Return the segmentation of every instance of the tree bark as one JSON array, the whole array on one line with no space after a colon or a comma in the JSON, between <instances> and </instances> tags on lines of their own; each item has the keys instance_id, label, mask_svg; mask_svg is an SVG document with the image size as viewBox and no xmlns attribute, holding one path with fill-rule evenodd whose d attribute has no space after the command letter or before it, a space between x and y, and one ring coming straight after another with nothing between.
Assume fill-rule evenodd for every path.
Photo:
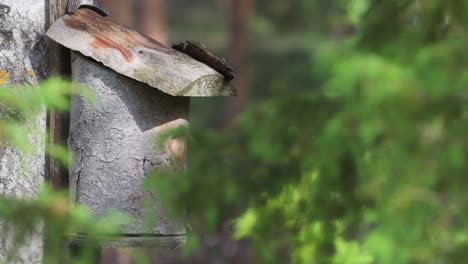
<instances>
[{"instance_id":1,"label":"tree bark","mask_svg":"<svg viewBox=\"0 0 468 264\"><path fill-rule=\"evenodd\" d=\"M46 23L46 6L44 0L3 0L1 4L9 6L9 12L0 16L0 69L5 73L4 78L0 79L0 84L16 84L20 83L34 85L47 75L47 44L45 35ZM25 199L34 197L44 180L45 168L45 156L44 158L46 115L45 110L36 116L31 116L22 122L22 127L31 131L28 143L34 145L34 154L27 155L14 147L4 143L0 143L0 195L7 195ZM18 255L12 263L41 263L42 255L42 236L39 232L27 239L26 243L21 248ZM12 249L10 237L2 237L2 228L6 228L4 223L0 225L0 263Z\"/></svg>"},{"instance_id":2,"label":"tree bark","mask_svg":"<svg viewBox=\"0 0 468 264\"><path fill-rule=\"evenodd\" d=\"M103 4L109 9L110 14L110 18L119 24L134 28L136 23L135 22L134 5L134 1L126 0L102 0Z\"/></svg>"},{"instance_id":3,"label":"tree bark","mask_svg":"<svg viewBox=\"0 0 468 264\"><path fill-rule=\"evenodd\" d=\"M250 20L254 14L255 6L255 0L230 0L231 18L231 23L230 60L236 72L236 79L233 81L238 93L238 97L230 98L229 101L225 128L228 128L233 125L233 121L236 117L244 108L248 98L249 68L248 62L249 42L249 24Z\"/></svg>"},{"instance_id":4,"label":"tree bark","mask_svg":"<svg viewBox=\"0 0 468 264\"><path fill-rule=\"evenodd\" d=\"M166 0L142 0L143 9L142 7L143 17L143 32L152 38L162 43L167 44L168 40L168 37L166 29Z\"/></svg>"},{"instance_id":5,"label":"tree bark","mask_svg":"<svg viewBox=\"0 0 468 264\"><path fill-rule=\"evenodd\" d=\"M70 170L70 194L71 200L89 207L97 217L103 216L111 210L118 210L127 214L133 218L132 225L121 226L121 234L134 237L142 234L160 236L173 236L186 235L183 223L170 219L158 200L155 193L148 194L143 187L146 177L154 170L174 166L169 149L157 149L152 144L167 123L180 119L188 119L189 111L189 98L169 96L147 85L124 76L81 55L77 55L73 63L72 75L73 81L84 84L92 91L96 98L96 102L88 103L79 96L73 96L72 101L69 146L76 158ZM157 217L156 225L150 228L145 221L145 213ZM154 212L144 207L148 200L156 200Z\"/></svg>"}]
</instances>

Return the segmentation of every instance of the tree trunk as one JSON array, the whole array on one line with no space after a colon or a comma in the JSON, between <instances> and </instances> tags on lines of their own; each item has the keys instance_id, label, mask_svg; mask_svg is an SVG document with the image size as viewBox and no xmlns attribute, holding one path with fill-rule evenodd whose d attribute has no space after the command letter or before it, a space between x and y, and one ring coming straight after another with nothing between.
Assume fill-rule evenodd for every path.
<instances>
[{"instance_id":1,"label":"tree trunk","mask_svg":"<svg viewBox=\"0 0 468 264\"><path fill-rule=\"evenodd\" d=\"M46 56L47 50L47 44L45 35L46 23L46 10L45 1L39 0L3 0L2 4L9 7L9 12L0 16L0 69L6 73L0 84L16 84L20 83L34 85L47 74ZM0 143L0 195L8 195L25 199L34 197L44 180L45 168L45 159L44 154L46 117L45 110L38 115L28 117L22 124L24 128L34 130L30 135L28 143L34 146L34 151L33 155L27 155L9 145ZM21 248L17 257L12 263L41 263L42 253L42 235L38 233L28 238L26 242ZM1 229L6 227L0 223L0 263L11 249L10 241L8 237L3 237Z\"/></svg>"},{"instance_id":2,"label":"tree trunk","mask_svg":"<svg viewBox=\"0 0 468 264\"><path fill-rule=\"evenodd\" d=\"M119 24L134 28L135 26L134 2L129 0L102 0L103 4L109 9L110 14L110 18Z\"/></svg>"},{"instance_id":3,"label":"tree trunk","mask_svg":"<svg viewBox=\"0 0 468 264\"><path fill-rule=\"evenodd\" d=\"M168 39L166 28L166 0L142 0L143 23L142 21L143 28L143 32L152 38L157 40L167 45Z\"/></svg>"},{"instance_id":4,"label":"tree trunk","mask_svg":"<svg viewBox=\"0 0 468 264\"><path fill-rule=\"evenodd\" d=\"M255 0L230 0L231 18L231 23L230 60L236 72L236 78L233 82L238 92L238 97L230 98L229 101L225 128L232 126L234 118L244 109L248 96L249 68L248 63L249 41L249 22L254 13L255 7Z\"/></svg>"},{"instance_id":5,"label":"tree trunk","mask_svg":"<svg viewBox=\"0 0 468 264\"><path fill-rule=\"evenodd\" d=\"M152 143L169 122L180 119L188 120L189 111L189 98L170 96L141 82L126 77L81 55L77 55L73 61L72 80L86 85L95 94L95 102L89 104L79 96L73 96L72 101L70 124L69 146L75 157L75 161L70 169L70 193L71 199L90 208L95 216L102 217L111 210L118 210L133 218L130 225L121 226L121 233L125 236L131 236L133 241L140 235L153 235L157 237L155 245L159 246L160 236L172 236L177 246L180 237L186 235L183 223L171 219L162 207L155 193L144 191L144 180L154 170L174 166L169 149L155 149ZM149 227L145 220L145 213L157 218L154 226ZM156 208L146 208L148 200L154 202ZM147 241L149 236L141 239ZM133 242L127 242L132 247Z\"/></svg>"}]
</instances>

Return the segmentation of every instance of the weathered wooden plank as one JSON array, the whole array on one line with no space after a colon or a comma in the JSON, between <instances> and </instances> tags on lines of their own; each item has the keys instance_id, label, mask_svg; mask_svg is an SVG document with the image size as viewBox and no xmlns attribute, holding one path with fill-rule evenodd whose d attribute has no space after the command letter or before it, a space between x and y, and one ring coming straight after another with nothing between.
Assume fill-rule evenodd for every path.
<instances>
[{"instance_id":1,"label":"weathered wooden plank","mask_svg":"<svg viewBox=\"0 0 468 264\"><path fill-rule=\"evenodd\" d=\"M48 109L47 114L47 130L49 134L47 139L49 144L66 145L68 136L69 120L69 112L60 112L52 109ZM48 56L49 75L54 76L58 76L69 79L71 72L70 53L68 49L53 41L49 41ZM56 153L53 153L54 149L49 149L51 155L48 155L46 160L47 164L46 174L48 182L54 190L64 189L68 189L68 169L61 165L60 162L52 157ZM67 0L47 0L48 6L46 15L47 17L47 29L51 25L66 13ZM44 261L49 261L48 248L51 245L45 237L44 244ZM45 229L50 228L45 222ZM64 254L68 250L64 249Z\"/></svg>"},{"instance_id":2,"label":"weathered wooden plank","mask_svg":"<svg viewBox=\"0 0 468 264\"><path fill-rule=\"evenodd\" d=\"M50 38L71 49L79 52L100 62L119 73L139 81L143 82L168 94L179 96L228 96L235 95L235 90L228 80L224 76L205 64L162 44L157 41L126 27L118 25L111 21L88 9L80 9L72 15L67 15L53 24L47 33Z\"/></svg>"},{"instance_id":3,"label":"weathered wooden plank","mask_svg":"<svg viewBox=\"0 0 468 264\"><path fill-rule=\"evenodd\" d=\"M54 76L60 76L69 80L71 73L70 50L53 41L50 41L48 53L49 75ZM69 129L69 112L59 112L51 109L48 111L47 124L49 133L49 142L53 144L65 145L67 141ZM68 169L62 166L59 161L49 156L48 161L48 179L53 189L64 189L68 188ZM49 26L66 14L67 0L49 0L48 17L48 22ZM50 149L52 155L54 150Z\"/></svg>"}]
</instances>

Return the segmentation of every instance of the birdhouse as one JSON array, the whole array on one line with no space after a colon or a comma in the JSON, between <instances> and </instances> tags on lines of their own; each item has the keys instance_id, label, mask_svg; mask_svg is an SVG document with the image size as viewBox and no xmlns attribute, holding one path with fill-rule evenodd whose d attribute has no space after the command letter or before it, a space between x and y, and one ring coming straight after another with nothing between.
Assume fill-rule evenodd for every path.
<instances>
[{"instance_id":1,"label":"birdhouse","mask_svg":"<svg viewBox=\"0 0 468 264\"><path fill-rule=\"evenodd\" d=\"M71 14L66 15L53 24L47 33L50 38L73 51L72 60L72 81L86 85L95 93L95 102L89 102L78 95L72 98L70 123L69 146L74 155L74 161L70 171L70 186L71 199L92 209L96 216L101 216L112 210L119 210L133 217L133 224L121 227L122 238L113 242L118 246L128 246L148 243L180 243L185 231L182 221L169 217L162 205L152 208L157 218L156 225L148 227L145 223L144 216L148 209L144 205L145 198L158 199L158 194L144 192L143 183L150 172L157 169L180 166L180 162L185 163L185 146L183 141L174 149L169 146L161 149L155 148L154 139L168 128L188 124L190 96L231 96L236 93L229 81L232 77L230 70L218 59L202 48L190 42L170 48L142 34L113 22L90 9L82 8ZM173 241L161 240L161 237L175 237Z\"/></svg>"}]
</instances>

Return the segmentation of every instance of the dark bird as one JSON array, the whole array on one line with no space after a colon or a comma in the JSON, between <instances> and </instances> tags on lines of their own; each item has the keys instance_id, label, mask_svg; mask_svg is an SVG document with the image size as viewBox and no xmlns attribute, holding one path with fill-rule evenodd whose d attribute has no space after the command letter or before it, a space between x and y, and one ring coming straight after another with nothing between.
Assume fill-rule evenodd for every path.
<instances>
[{"instance_id":1,"label":"dark bird","mask_svg":"<svg viewBox=\"0 0 468 264\"><path fill-rule=\"evenodd\" d=\"M200 43L193 41L187 41L177 44L173 44L172 48L186 54L194 59L199 61L209 66L224 76L226 80L230 81L235 78L234 73L232 68L226 64L226 62L215 55L211 52L204 46Z\"/></svg>"}]
</instances>

